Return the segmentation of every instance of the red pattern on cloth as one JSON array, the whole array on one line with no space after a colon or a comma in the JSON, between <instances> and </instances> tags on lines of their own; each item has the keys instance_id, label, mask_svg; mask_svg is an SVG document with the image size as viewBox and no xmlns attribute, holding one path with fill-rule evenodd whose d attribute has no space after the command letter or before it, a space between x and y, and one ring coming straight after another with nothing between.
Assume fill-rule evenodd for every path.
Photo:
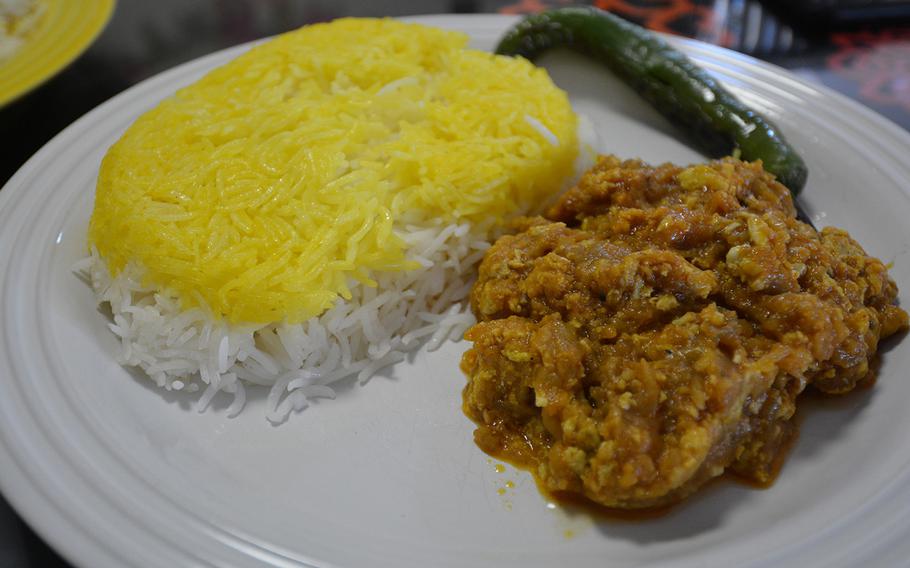
<instances>
[{"instance_id":1,"label":"red pattern on cloth","mask_svg":"<svg viewBox=\"0 0 910 568\"><path fill-rule=\"evenodd\" d=\"M857 83L860 97L870 102L886 106L896 106L910 112L910 29L891 29L872 33L867 31L832 34L832 43L838 47L839 51L828 57L827 64L830 69L839 75Z\"/></svg>"}]
</instances>

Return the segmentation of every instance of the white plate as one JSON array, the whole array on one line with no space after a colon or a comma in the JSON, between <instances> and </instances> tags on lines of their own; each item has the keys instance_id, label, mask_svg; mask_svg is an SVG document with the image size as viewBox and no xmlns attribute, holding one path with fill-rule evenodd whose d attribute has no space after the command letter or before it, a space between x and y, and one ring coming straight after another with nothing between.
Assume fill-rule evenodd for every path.
<instances>
[{"instance_id":1,"label":"white plate","mask_svg":"<svg viewBox=\"0 0 910 568\"><path fill-rule=\"evenodd\" d=\"M462 377L457 365L465 344L453 344L394 369L393 378L380 378L310 408L277 429L263 419L263 399L252 400L239 419L226 419L224 406L200 416L183 396L165 394L114 362L115 342L87 287L69 271L83 252L96 172L104 152L134 118L166 96L247 49L242 45L178 67L115 97L65 130L25 165L0 193L0 485L15 508L66 557L83 566L296 565L360 567L489 566L636 566L652 563L679 566L857 566L862 560L885 566L905 562L910 552L910 432L909 342L889 342L876 388L814 407L778 482L766 491L720 482L660 519L628 523L602 520L548 504L527 474L508 468L503 473L472 443L472 426L460 411ZM846 228L873 254L894 263L892 274L906 293L910 286L907 232L910 135L849 100L752 59L695 42L673 40L744 99L774 119L805 157L812 174L803 199L817 221ZM544 59L557 83L569 91L578 110L589 115L602 132L603 150L654 161L701 159L673 136L671 128L599 68L565 54ZM493 16L428 17L424 22L470 32L476 47L490 48L512 19Z\"/></svg>"}]
</instances>

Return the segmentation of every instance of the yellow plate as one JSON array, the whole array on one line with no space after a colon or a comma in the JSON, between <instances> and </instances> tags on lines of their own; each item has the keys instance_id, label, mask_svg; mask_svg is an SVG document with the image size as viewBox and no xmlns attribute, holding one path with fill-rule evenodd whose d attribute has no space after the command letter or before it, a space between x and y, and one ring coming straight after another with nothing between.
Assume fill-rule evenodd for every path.
<instances>
[{"instance_id":1,"label":"yellow plate","mask_svg":"<svg viewBox=\"0 0 910 568\"><path fill-rule=\"evenodd\" d=\"M26 37L21 47L8 58L0 63L0 107L39 85L61 70L83 52L92 42L104 27L113 12L115 0L39 0L45 10L36 26Z\"/></svg>"}]
</instances>

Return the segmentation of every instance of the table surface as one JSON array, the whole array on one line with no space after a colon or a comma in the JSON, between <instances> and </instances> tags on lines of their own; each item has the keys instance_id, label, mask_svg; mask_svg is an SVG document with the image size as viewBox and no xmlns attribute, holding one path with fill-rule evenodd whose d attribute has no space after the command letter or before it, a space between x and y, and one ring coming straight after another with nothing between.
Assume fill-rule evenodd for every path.
<instances>
[{"instance_id":1,"label":"table surface","mask_svg":"<svg viewBox=\"0 0 910 568\"><path fill-rule=\"evenodd\" d=\"M396 16L433 13L526 13L568 3L557 0L483 1L461 0L401 0L365 2L342 0L136 0L120 0L106 30L80 58L48 82L0 110L0 133L7 141L15 137L16 145L7 144L0 156L0 187L6 182L30 156L65 127L102 102L142 80L185 61L233 45L293 29L302 25L344 16ZM792 15L786 3L745 0L597 0L591 3L653 29L690 37L746 53L785 67L807 79L824 84L864 104L910 130L910 21L889 19L835 27ZM56 568L70 566L39 538L0 497L0 566L12 568Z\"/></svg>"}]
</instances>

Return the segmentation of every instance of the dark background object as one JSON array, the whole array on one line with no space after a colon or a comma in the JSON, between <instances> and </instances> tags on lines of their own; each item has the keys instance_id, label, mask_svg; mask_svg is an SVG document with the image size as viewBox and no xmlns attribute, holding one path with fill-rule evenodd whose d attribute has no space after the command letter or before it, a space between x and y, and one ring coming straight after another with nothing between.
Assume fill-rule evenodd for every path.
<instances>
[{"instance_id":1,"label":"dark background object","mask_svg":"<svg viewBox=\"0 0 910 568\"><path fill-rule=\"evenodd\" d=\"M568 4L565 0L383 0L368 3L347 0L120 0L109 25L94 44L68 68L37 89L0 110L0 135L5 141L0 157L0 185L4 184L29 157L61 130L97 105L142 80L171 67L225 47L287 31L306 24L346 16L397 16L433 13L495 13L520 14ZM910 24L892 19L831 31L825 18L794 18L797 0L780 0L767 6L756 0L591 0L587 2L658 31L682 35L740 51L783 66L805 78L822 83L864 103L903 126L910 129ZM0 497L0 568L59 568L69 566L32 531ZM856 14L880 17L881 11Z\"/></svg>"},{"instance_id":2,"label":"dark background object","mask_svg":"<svg viewBox=\"0 0 910 568\"><path fill-rule=\"evenodd\" d=\"M846 26L887 22L893 24L899 21L910 21L910 1L906 0L769 0L769 4L776 4L780 10L790 12L794 17L806 22L813 22L817 25L832 27Z\"/></svg>"}]
</instances>

